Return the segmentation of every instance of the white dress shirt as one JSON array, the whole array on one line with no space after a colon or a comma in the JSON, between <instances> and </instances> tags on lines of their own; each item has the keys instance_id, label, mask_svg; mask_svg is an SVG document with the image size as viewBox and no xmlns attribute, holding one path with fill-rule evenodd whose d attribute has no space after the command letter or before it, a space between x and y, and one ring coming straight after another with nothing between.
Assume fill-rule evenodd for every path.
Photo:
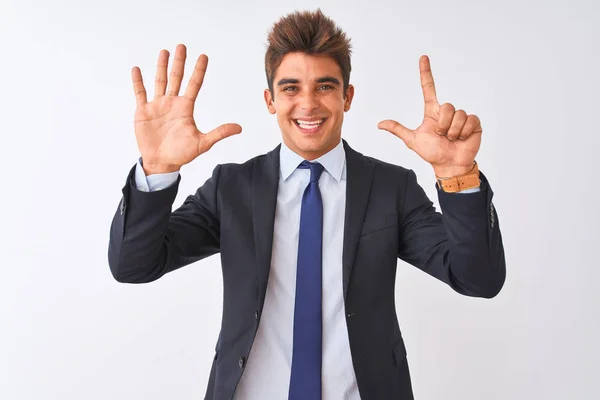
<instances>
[{"instance_id":1,"label":"white dress shirt","mask_svg":"<svg viewBox=\"0 0 600 400\"><path fill-rule=\"evenodd\" d=\"M262 315L256 336L234 398L246 400L287 399L289 389L293 344L293 327L301 200L310 178L310 170L296 168L304 159L282 144L280 154L280 173L275 216L271 266ZM342 141L337 147L314 161L323 165L324 170L318 182L323 204L322 305L322 400L360 399L352 362L345 316L343 298L342 257L346 190L345 155Z\"/></svg>"},{"instance_id":2,"label":"white dress shirt","mask_svg":"<svg viewBox=\"0 0 600 400\"><path fill-rule=\"evenodd\" d=\"M280 151L280 172L275 215L271 265L261 320L242 376L236 389L234 400L287 399L291 371L296 274L301 203L303 193L309 182L310 170L296 168L304 160L282 143ZM342 263L344 222L346 198L346 159L342 141L332 150L314 161L323 165L324 171L320 178L319 183L323 206L322 303L322 400L356 400L360 399L351 356L346 319L344 314ZM139 190L150 191L163 189L177 180L178 172L145 176L139 159L136 171L136 185Z\"/></svg>"}]
</instances>

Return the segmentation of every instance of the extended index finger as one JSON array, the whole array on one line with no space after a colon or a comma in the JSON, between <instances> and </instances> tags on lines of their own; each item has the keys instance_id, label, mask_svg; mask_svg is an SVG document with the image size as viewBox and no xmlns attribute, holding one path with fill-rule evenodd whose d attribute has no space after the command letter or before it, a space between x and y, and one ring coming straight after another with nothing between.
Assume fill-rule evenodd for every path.
<instances>
[{"instance_id":1,"label":"extended index finger","mask_svg":"<svg viewBox=\"0 0 600 400\"><path fill-rule=\"evenodd\" d=\"M134 92L136 99L137 106L140 107L147 103L147 96L145 87L143 81L142 75L140 70L138 66L133 67L131 72L133 84Z\"/></svg>"},{"instance_id":2,"label":"extended index finger","mask_svg":"<svg viewBox=\"0 0 600 400\"><path fill-rule=\"evenodd\" d=\"M431 105L437 104L437 99L434 81L428 56L425 55L421 56L419 65L420 69L421 85L423 90L423 94L426 108Z\"/></svg>"},{"instance_id":3,"label":"extended index finger","mask_svg":"<svg viewBox=\"0 0 600 400\"><path fill-rule=\"evenodd\" d=\"M187 86L184 96L185 97L195 101L198 95L200 89L202 85L206 71L208 62L208 58L205 54L201 54L198 58L195 65L194 70Z\"/></svg>"}]
</instances>

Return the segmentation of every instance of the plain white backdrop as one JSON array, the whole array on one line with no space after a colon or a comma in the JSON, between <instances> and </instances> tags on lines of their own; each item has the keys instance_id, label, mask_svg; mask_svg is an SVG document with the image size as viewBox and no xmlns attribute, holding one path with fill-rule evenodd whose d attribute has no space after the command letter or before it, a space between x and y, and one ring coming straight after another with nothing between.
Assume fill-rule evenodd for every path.
<instances>
[{"instance_id":1,"label":"plain white backdrop","mask_svg":"<svg viewBox=\"0 0 600 400\"><path fill-rule=\"evenodd\" d=\"M491 183L506 251L507 279L502 293L492 300L466 298L413 267L399 261L397 280L397 311L406 343L416 399L595 399L599 398L600 279L598 189L599 133L600 8L596 1L390 1L150 1L0 0L0 121L1 204L0 355L0 399L201 399L204 395L221 318L222 284L219 256L213 256L144 285L118 284L110 275L107 259L109 228L128 172L139 156L133 130L134 97L129 70L139 65L152 98L156 58L163 47L173 52L179 42L189 46L185 85L196 57L205 52L211 60L195 113L200 130L209 130L227 121L242 124L243 134L225 140L184 168L175 208L208 178L218 162L241 162L272 149L281 141L276 119L268 113L263 101L265 37L273 22L290 11L320 8L346 31L353 43L351 82L357 87L352 109L346 115L342 136L359 152L416 170L421 185L437 206L433 170L396 137L375 127L381 119L393 118L413 129L422 121L423 103L418 70L419 55L429 54L440 103L449 102L481 118L484 134L478 162Z\"/></svg>"}]
</instances>

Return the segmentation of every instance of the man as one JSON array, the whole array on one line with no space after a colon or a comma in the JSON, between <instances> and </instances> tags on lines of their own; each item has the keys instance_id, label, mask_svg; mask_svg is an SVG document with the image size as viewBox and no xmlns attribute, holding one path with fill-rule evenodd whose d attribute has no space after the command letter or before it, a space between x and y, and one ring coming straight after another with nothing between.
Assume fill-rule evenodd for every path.
<instances>
[{"instance_id":1,"label":"man","mask_svg":"<svg viewBox=\"0 0 600 400\"><path fill-rule=\"evenodd\" d=\"M283 143L270 152L240 164L218 164L210 178L174 212L170 212L180 180L179 169L208 150L219 140L242 132L238 124L226 124L206 134L197 131L192 112L207 66L207 56L200 55L183 97L179 95L187 49L179 44L171 72L167 81L168 51L159 54L154 100L148 103L140 69L134 66L132 76L136 98L135 133L142 158L130 172L110 231L109 262L113 276L118 282L140 283L153 281L174 270L214 254L221 254L224 289L223 318L206 394L206 399L413 399L404 344L395 312L394 289L397 259L405 260L465 295L492 298L501 290L505 277L504 251L490 186L475 162L483 131L478 118L448 104L439 106L428 57L421 57L420 67L425 106L424 123L414 131L388 119L377 126L395 134L434 168L442 214L438 213L417 182L415 172L356 153L341 136L344 113L349 111L355 90L350 83L350 44L344 33L319 11L290 14L276 23L271 31L265 61L268 86L263 95L269 112L277 117Z\"/></svg>"}]
</instances>

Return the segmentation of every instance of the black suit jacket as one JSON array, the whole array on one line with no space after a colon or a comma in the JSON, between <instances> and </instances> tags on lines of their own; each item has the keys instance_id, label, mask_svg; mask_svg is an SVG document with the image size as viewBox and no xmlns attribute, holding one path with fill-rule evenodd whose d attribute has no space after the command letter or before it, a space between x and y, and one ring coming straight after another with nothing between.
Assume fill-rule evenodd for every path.
<instances>
[{"instance_id":1,"label":"black suit jacket","mask_svg":"<svg viewBox=\"0 0 600 400\"><path fill-rule=\"evenodd\" d=\"M438 213L419 184L413 171L365 156L351 149L344 139L347 167L347 186L343 251L343 293L350 348L361 399L413 399L405 347L396 316L394 295L397 260L402 259L447 284L459 293L469 296L491 298L499 292L505 281L505 257L497 215L492 203L493 191L481 172L481 192L466 194L452 194L437 190L443 214ZM136 189L133 166L122 191L123 196L111 225L108 253L110 269L116 281L131 283L151 282L176 269L220 252L223 277L223 309L221 330L217 342L206 394L206 399L231 399L244 369L261 317L270 267L276 200L279 178L279 146L272 151L241 164L218 165L209 179L175 211L171 211L181 177L169 188L155 192L141 192Z\"/></svg>"}]
</instances>

